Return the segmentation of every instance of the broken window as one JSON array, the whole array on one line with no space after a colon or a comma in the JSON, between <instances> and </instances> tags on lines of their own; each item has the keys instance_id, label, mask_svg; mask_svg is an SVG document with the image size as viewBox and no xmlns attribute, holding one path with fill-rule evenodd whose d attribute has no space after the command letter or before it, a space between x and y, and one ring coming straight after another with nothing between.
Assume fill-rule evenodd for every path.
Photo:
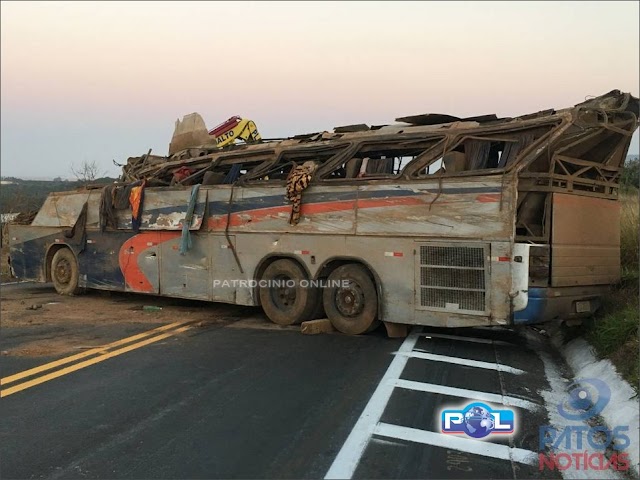
<instances>
[{"instance_id":1,"label":"broken window","mask_svg":"<svg viewBox=\"0 0 640 480\"><path fill-rule=\"evenodd\" d=\"M513 163L521 151L534 141L534 135L530 133L524 133L513 139L498 140L490 139L470 139L465 141L463 147L467 163L466 170L499 169L507 167Z\"/></svg>"},{"instance_id":2,"label":"broken window","mask_svg":"<svg viewBox=\"0 0 640 480\"><path fill-rule=\"evenodd\" d=\"M310 161L317 163L319 167L328 163L344 152L348 145L342 145L337 147L327 148L327 146L286 151L279 158L256 170L247 177L247 181L252 182L256 182L286 180L290 172L294 166L301 165L305 162ZM335 174L340 174L340 171Z\"/></svg>"},{"instance_id":3,"label":"broken window","mask_svg":"<svg viewBox=\"0 0 640 480\"><path fill-rule=\"evenodd\" d=\"M452 147L447 149L445 154L435 158L425 165L420 167L416 174L420 177L434 175L446 175L485 170L491 170L507 168L514 163L522 151L543 134L530 131L525 131L502 137L466 137Z\"/></svg>"},{"instance_id":4,"label":"broken window","mask_svg":"<svg viewBox=\"0 0 640 480\"><path fill-rule=\"evenodd\" d=\"M436 142L430 142L420 141L415 145L380 143L363 144L351 155L344 159L339 165L335 165L333 170L321 173L324 179L330 180L335 179L343 179L348 180L361 179L391 178L400 174L407 165Z\"/></svg>"},{"instance_id":5,"label":"broken window","mask_svg":"<svg viewBox=\"0 0 640 480\"><path fill-rule=\"evenodd\" d=\"M257 169L266 162L267 157L261 156L253 156L255 157L235 158L231 158L223 159L198 172L198 174L191 174L193 179L186 178L188 182L182 181L182 185L190 185L196 183L198 179L204 185L209 185L232 184L237 182L250 172Z\"/></svg>"}]
</instances>

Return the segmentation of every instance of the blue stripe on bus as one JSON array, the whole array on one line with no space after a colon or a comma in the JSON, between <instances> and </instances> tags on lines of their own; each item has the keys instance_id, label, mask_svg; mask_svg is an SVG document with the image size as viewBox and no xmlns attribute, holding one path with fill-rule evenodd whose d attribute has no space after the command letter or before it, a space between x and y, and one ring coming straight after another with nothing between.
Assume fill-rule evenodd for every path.
<instances>
[{"instance_id":1,"label":"blue stripe on bus","mask_svg":"<svg viewBox=\"0 0 640 480\"><path fill-rule=\"evenodd\" d=\"M336 201L343 201L364 199L416 196L439 193L446 195L463 194L500 193L500 188L494 187L471 187L467 188L451 187L439 189L419 189L421 190L398 188L394 189L336 192L309 192L304 194L304 203L309 204ZM289 205L283 193L276 195L268 195L234 199L230 213L238 213L246 211ZM157 208L145 209L145 213L153 215L150 224L157 215L186 211L187 204ZM229 201L208 201L209 215L222 215L227 214L229 207ZM202 202L196 205L196 211L202 211Z\"/></svg>"}]
</instances>

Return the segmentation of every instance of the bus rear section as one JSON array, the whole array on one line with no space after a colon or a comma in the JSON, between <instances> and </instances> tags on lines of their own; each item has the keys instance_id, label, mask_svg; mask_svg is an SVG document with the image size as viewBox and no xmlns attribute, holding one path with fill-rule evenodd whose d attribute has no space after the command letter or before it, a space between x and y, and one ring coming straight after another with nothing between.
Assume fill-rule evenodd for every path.
<instances>
[{"instance_id":1,"label":"bus rear section","mask_svg":"<svg viewBox=\"0 0 640 480\"><path fill-rule=\"evenodd\" d=\"M528 303L525 309L514 313L514 324L538 323L554 320L577 320L590 316L600 307L602 297L610 289L610 285L619 282L621 273L620 260L620 202L616 199L611 199L560 193L552 193L551 198L551 240L549 245L531 245L530 250L530 283L528 291Z\"/></svg>"}]
</instances>

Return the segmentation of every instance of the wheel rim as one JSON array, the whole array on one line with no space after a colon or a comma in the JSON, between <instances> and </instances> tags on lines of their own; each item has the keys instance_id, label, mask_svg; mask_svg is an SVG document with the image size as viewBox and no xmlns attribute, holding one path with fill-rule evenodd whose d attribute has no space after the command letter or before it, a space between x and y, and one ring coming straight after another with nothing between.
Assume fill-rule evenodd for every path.
<instances>
[{"instance_id":1,"label":"wheel rim","mask_svg":"<svg viewBox=\"0 0 640 480\"><path fill-rule=\"evenodd\" d=\"M362 313L365 304L363 291L360 285L352 280L349 280L349 285L337 288L335 295L335 305L340 314L346 317L354 317Z\"/></svg>"},{"instance_id":2,"label":"wheel rim","mask_svg":"<svg viewBox=\"0 0 640 480\"><path fill-rule=\"evenodd\" d=\"M72 275L72 270L70 262L66 259L62 259L57 262L55 269L55 276L57 281L62 284L66 285L70 283Z\"/></svg>"},{"instance_id":3,"label":"wheel rim","mask_svg":"<svg viewBox=\"0 0 640 480\"><path fill-rule=\"evenodd\" d=\"M273 302L276 307L281 310L290 310L295 304L297 295L295 286L285 286L273 287L270 288L271 296ZM274 281L280 284L284 284L291 281L291 277L284 275L279 275L274 278Z\"/></svg>"}]
</instances>

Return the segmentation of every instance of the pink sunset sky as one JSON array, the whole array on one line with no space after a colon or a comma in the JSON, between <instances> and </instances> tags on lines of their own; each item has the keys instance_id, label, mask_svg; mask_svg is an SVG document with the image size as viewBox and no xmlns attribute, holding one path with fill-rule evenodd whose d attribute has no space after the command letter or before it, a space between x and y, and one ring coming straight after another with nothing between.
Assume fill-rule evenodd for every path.
<instances>
[{"instance_id":1,"label":"pink sunset sky","mask_svg":"<svg viewBox=\"0 0 640 480\"><path fill-rule=\"evenodd\" d=\"M389 124L398 116L429 112L449 113L460 116L492 113L511 116L552 107L566 107L615 88L639 95L639 2L405 2L281 2L237 3L203 2L1 2L1 145L2 175L24 177L71 177L70 164L95 159L110 176L119 174L111 159L121 162L152 149L158 154L166 154L176 118L194 111L200 112L210 128L236 114L255 120L264 138L325 130L350 123ZM638 153L637 131L629 153Z\"/></svg>"}]
</instances>

